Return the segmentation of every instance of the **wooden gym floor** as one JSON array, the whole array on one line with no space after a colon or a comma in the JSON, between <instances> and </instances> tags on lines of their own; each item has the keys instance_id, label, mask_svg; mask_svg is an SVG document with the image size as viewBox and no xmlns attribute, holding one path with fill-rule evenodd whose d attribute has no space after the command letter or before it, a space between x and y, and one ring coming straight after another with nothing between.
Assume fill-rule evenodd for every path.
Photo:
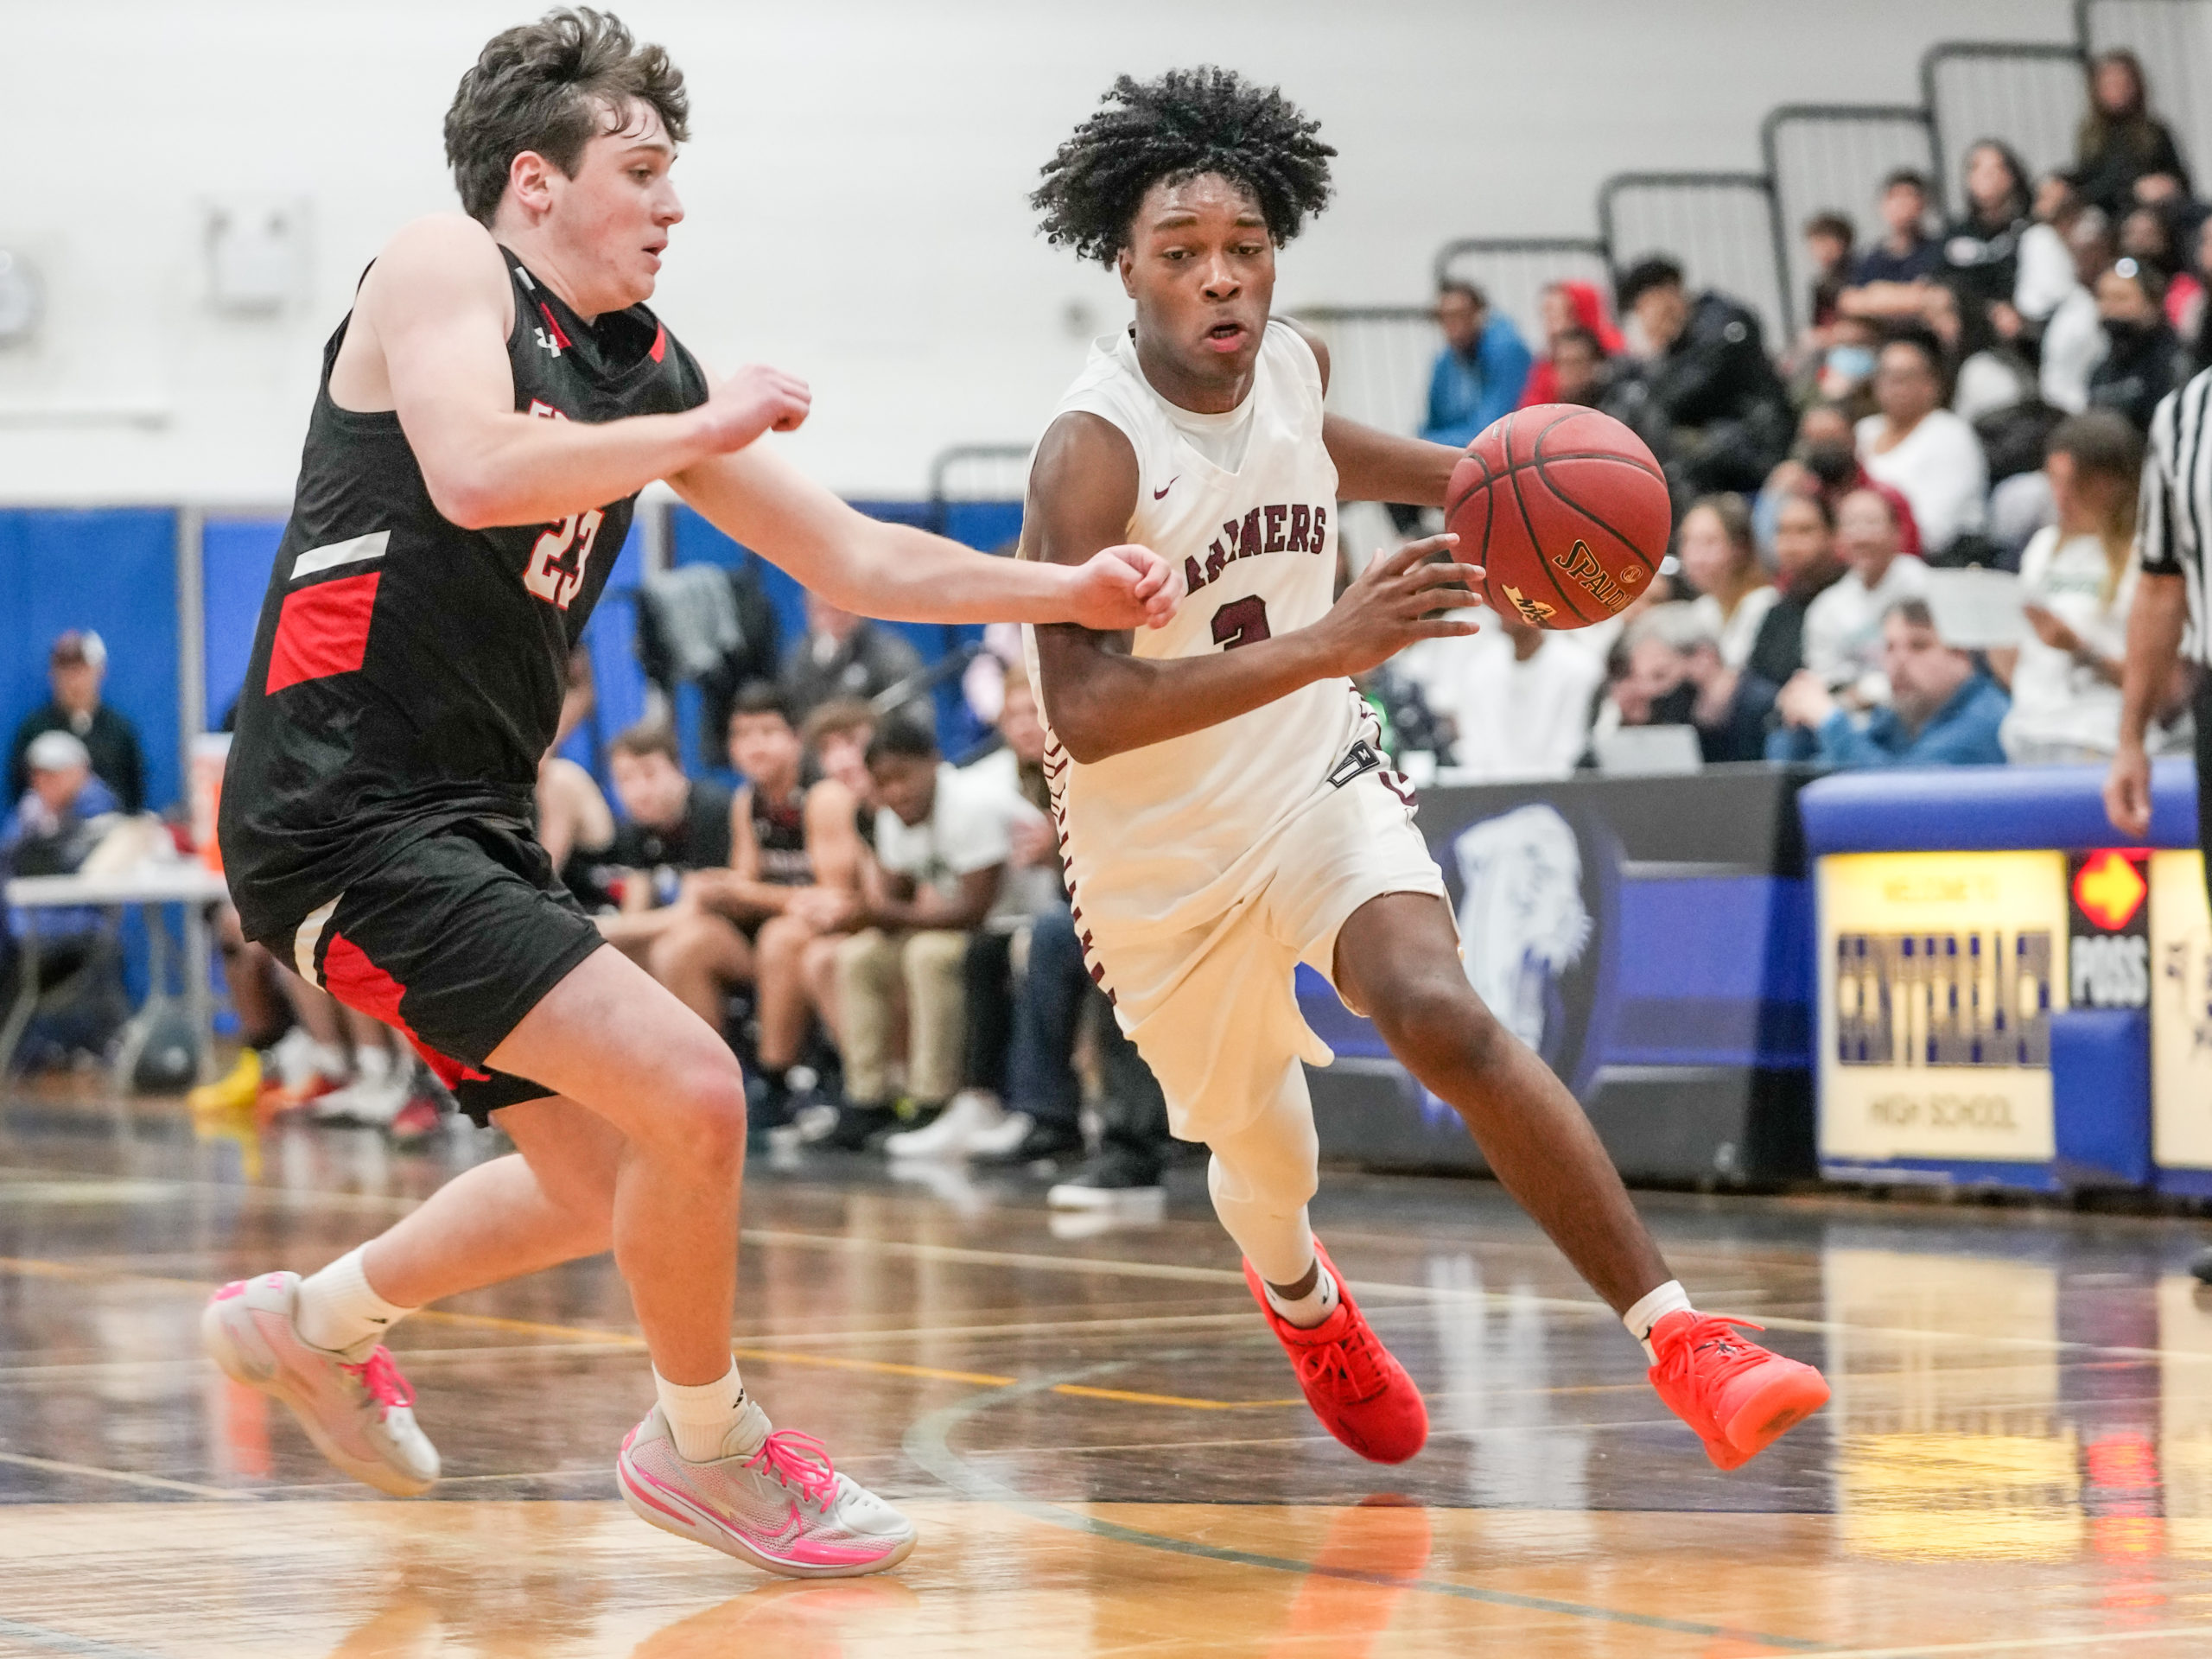
<instances>
[{"instance_id":1,"label":"wooden gym floor","mask_svg":"<svg viewBox=\"0 0 2212 1659\"><path fill-rule=\"evenodd\" d=\"M1743 1471L1719 1475L1641 1382L1640 1354L1493 1185L1331 1175L1316 1219L1383 1333L1430 1395L1434 1436L1422 1457L1395 1471L1363 1465L1319 1432L1251 1307L1194 1169L1177 1171L1166 1219L1074 1230L1050 1218L1032 1181L902 1180L858 1160L758 1160L747 1186L740 1363L779 1423L822 1433L843 1466L918 1517L921 1548L891 1577L814 1586L774 1581L635 1522L615 1501L610 1459L651 1393L624 1290L603 1258L462 1300L409 1322L396 1343L448 1473L429 1499L384 1500L334 1476L281 1410L227 1383L197 1354L196 1314L213 1285L272 1265L311 1269L381 1224L482 1148L466 1141L404 1155L364 1130L200 1139L174 1104L115 1102L91 1090L16 1096L0 1125L0 1655L151 1656L749 1656L787 1659L873 1655L1674 1656L2201 1655L2212 1650L2212 1306L2181 1270L2200 1232L2186 1223L2014 1209L1647 1195L1644 1207L1700 1305L1764 1319L1774 1344L1828 1369L1833 1407Z\"/></svg>"}]
</instances>

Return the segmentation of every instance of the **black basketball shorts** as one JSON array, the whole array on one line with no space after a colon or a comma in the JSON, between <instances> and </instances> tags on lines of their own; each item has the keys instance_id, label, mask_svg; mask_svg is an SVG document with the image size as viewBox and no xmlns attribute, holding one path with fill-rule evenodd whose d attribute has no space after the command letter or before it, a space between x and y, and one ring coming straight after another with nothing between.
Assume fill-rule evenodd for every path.
<instances>
[{"instance_id":1,"label":"black basketball shorts","mask_svg":"<svg viewBox=\"0 0 2212 1659\"><path fill-rule=\"evenodd\" d=\"M598 931L559 880L543 849L520 826L478 818L451 824L407 843L283 936L260 942L344 1005L378 1019L406 1037L476 1123L485 1125L494 1110L554 1092L540 1084L488 1068L486 1058L556 985L603 943Z\"/></svg>"}]
</instances>

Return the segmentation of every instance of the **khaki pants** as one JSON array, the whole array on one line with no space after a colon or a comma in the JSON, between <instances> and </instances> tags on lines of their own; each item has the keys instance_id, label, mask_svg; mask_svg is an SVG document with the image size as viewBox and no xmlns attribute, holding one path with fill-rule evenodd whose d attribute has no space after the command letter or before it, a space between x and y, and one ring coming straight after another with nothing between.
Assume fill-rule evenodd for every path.
<instances>
[{"instance_id":1,"label":"khaki pants","mask_svg":"<svg viewBox=\"0 0 2212 1659\"><path fill-rule=\"evenodd\" d=\"M872 928L846 938L838 947L837 967L846 1098L858 1104L885 1104L892 1095L889 1073L903 1001L907 1033L907 1090L919 1102L942 1103L960 1087L963 1058L964 1020L963 966L968 936L963 932L937 930L894 934Z\"/></svg>"}]
</instances>

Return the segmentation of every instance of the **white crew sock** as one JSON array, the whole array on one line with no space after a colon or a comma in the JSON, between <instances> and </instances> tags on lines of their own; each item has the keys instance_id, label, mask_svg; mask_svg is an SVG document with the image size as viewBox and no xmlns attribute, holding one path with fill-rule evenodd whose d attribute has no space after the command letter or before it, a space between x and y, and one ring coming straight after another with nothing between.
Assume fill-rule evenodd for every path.
<instances>
[{"instance_id":1,"label":"white crew sock","mask_svg":"<svg viewBox=\"0 0 2212 1659\"><path fill-rule=\"evenodd\" d=\"M1649 1361L1656 1363L1658 1356L1649 1338L1651 1329L1663 1318L1671 1313L1693 1311L1691 1301L1679 1281L1670 1280L1645 1294L1621 1316L1624 1326L1643 1345Z\"/></svg>"},{"instance_id":2,"label":"white crew sock","mask_svg":"<svg viewBox=\"0 0 2212 1659\"><path fill-rule=\"evenodd\" d=\"M363 1084L373 1088L385 1084L391 1076L392 1062L390 1050L380 1045L359 1046L354 1052L354 1069L357 1080Z\"/></svg>"},{"instance_id":3,"label":"white crew sock","mask_svg":"<svg viewBox=\"0 0 2212 1659\"><path fill-rule=\"evenodd\" d=\"M681 1385L670 1382L655 1370L654 1377L658 1402L671 1431L679 1455L690 1462L713 1461L728 1456L748 1454L759 1446L730 1443L732 1434L741 1425L748 1400L734 1359L724 1378L704 1385Z\"/></svg>"},{"instance_id":4,"label":"white crew sock","mask_svg":"<svg viewBox=\"0 0 2212 1659\"><path fill-rule=\"evenodd\" d=\"M1268 1304L1281 1318L1300 1329L1311 1329L1322 1324L1337 1307L1341 1299L1338 1287L1327 1268L1318 1265L1315 1287L1306 1295L1294 1300L1280 1295L1271 1283L1262 1279L1262 1287Z\"/></svg>"},{"instance_id":5,"label":"white crew sock","mask_svg":"<svg viewBox=\"0 0 2212 1659\"><path fill-rule=\"evenodd\" d=\"M365 1277L362 1264L363 1249L358 1247L300 1283L295 1309L295 1324L302 1339L315 1348L343 1354L350 1363L365 1360L393 1323L416 1310L390 1303L375 1292Z\"/></svg>"}]
</instances>

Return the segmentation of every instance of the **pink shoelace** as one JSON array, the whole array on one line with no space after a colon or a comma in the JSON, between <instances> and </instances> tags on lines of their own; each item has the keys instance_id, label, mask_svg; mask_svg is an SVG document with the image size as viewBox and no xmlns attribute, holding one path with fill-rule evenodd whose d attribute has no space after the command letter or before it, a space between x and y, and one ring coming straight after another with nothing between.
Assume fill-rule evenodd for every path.
<instances>
[{"instance_id":1,"label":"pink shoelace","mask_svg":"<svg viewBox=\"0 0 2212 1659\"><path fill-rule=\"evenodd\" d=\"M378 1402L387 1408L411 1407L415 1401L411 1389L387 1350L380 1344L375 1348L366 1360L359 1363L341 1363L340 1369L355 1379Z\"/></svg>"},{"instance_id":2,"label":"pink shoelace","mask_svg":"<svg viewBox=\"0 0 2212 1659\"><path fill-rule=\"evenodd\" d=\"M788 1488L794 1489L817 1507L826 1505L835 1495L836 1471L823 1443L811 1435L789 1429L772 1432L746 1465L772 1476Z\"/></svg>"}]
</instances>

